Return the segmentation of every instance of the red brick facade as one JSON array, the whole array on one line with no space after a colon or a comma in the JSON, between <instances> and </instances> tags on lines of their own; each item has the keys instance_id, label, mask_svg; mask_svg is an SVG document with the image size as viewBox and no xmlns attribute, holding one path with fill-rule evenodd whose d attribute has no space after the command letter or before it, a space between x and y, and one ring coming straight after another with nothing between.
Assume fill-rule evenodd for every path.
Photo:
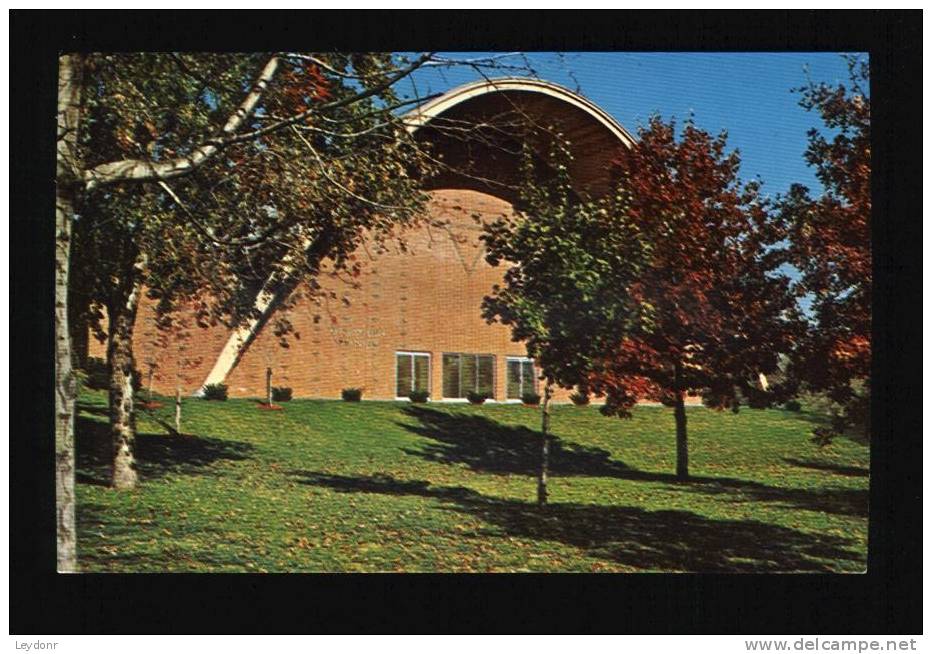
<instances>
[{"instance_id":1,"label":"red brick facade","mask_svg":"<svg viewBox=\"0 0 932 654\"><path fill-rule=\"evenodd\" d=\"M364 399L394 399L399 393L396 386L396 353L404 352L430 355L429 388L432 400L443 400L443 355L455 353L493 356L493 400L506 400L507 359L526 356L524 344L512 342L510 330L501 324L487 324L481 314L482 300L503 277L503 269L487 265L480 239L482 223L512 212L509 190L500 183L515 180L517 161L500 150L452 140L429 127L431 118L440 115L468 119L520 105L527 114L545 122L559 117L563 131L578 148L572 173L582 187L598 193L605 185L605 158L620 144L634 142L619 124L583 98L549 84L525 80L506 80L461 87L424 106L412 119L422 125L417 137L432 140L451 162L459 162L468 175L449 174L434 180L427 220L404 233L405 250L390 242L388 252L378 254L372 243L365 243L355 255L366 264L357 289L348 279L326 271L319 277L323 293L299 299L288 315L295 332L284 349L270 327L261 328L237 359L220 355L232 334L222 327L203 330L194 327L186 351L177 343L164 348L156 343L151 304L142 302L137 321L135 348L137 365L145 377L152 362L158 367L154 390L172 394L177 386L193 394L209 379L227 383L231 397L264 397L267 367L273 370L272 385L292 387L295 398L339 398L344 388L362 388ZM92 339L89 355L104 356L104 347ZM554 399L567 401L570 392L560 388ZM481 179L498 181L493 192ZM486 372L490 360L482 358Z\"/></svg>"},{"instance_id":2,"label":"red brick facade","mask_svg":"<svg viewBox=\"0 0 932 654\"><path fill-rule=\"evenodd\" d=\"M428 222L404 233L405 253L395 243L389 243L389 252L379 255L369 243L356 253L367 263L357 290L346 279L327 273L321 276L322 293L314 299L302 298L287 314L297 333L288 339L289 348L283 348L270 328L261 329L225 380L231 396L263 397L267 366L273 369L273 385L292 387L295 397L339 398L343 388L362 387L365 399L392 399L396 397L396 351L429 353L431 398L442 399L442 354L449 353L494 355L494 400L505 400L506 358L527 356L523 344L513 342L508 327L487 323L481 316L481 301L502 278L503 268L493 268L485 262L478 219L484 221L512 212L510 203L477 191L444 189L431 192ZM156 361L159 371L153 387L159 392L170 393L178 382L178 348L159 348L153 341L152 306L144 302L139 311L135 349L139 368L145 375L148 361ZM202 360L199 365L183 370L189 381L180 383L187 393L197 391L230 334L224 328L192 329L192 348ZM102 346L92 346L91 356L102 356ZM332 300L327 292L332 290L338 297Z\"/></svg>"}]
</instances>

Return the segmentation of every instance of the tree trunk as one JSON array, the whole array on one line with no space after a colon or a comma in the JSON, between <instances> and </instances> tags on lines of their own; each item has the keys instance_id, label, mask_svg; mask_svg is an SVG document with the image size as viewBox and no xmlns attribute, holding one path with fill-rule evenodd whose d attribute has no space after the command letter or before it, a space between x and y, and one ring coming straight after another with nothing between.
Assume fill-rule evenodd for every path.
<instances>
[{"instance_id":1,"label":"tree trunk","mask_svg":"<svg viewBox=\"0 0 932 654\"><path fill-rule=\"evenodd\" d=\"M545 387L542 408L541 449L541 458L538 482L537 497L538 506L544 506L547 502L547 486L549 466L549 441L551 388L549 380Z\"/></svg>"},{"instance_id":2,"label":"tree trunk","mask_svg":"<svg viewBox=\"0 0 932 654\"><path fill-rule=\"evenodd\" d=\"M182 410L181 401L181 388L176 386L175 403L175 429L178 434L181 434L181 414Z\"/></svg>"},{"instance_id":3,"label":"tree trunk","mask_svg":"<svg viewBox=\"0 0 932 654\"><path fill-rule=\"evenodd\" d=\"M75 460L74 425L76 382L74 377L68 317L68 288L72 222L80 175L77 153L77 132L81 116L81 91L82 59L80 55L62 55L59 60L59 90L57 114L56 221L55 299L56 371L55 379L56 425L55 431L56 479L57 571L62 572L77 572L75 514Z\"/></svg>"},{"instance_id":4,"label":"tree trunk","mask_svg":"<svg viewBox=\"0 0 932 654\"><path fill-rule=\"evenodd\" d=\"M272 404L272 389L271 385L272 371L271 367L267 367L266 374L266 394L267 404L270 408Z\"/></svg>"},{"instance_id":5,"label":"tree trunk","mask_svg":"<svg viewBox=\"0 0 932 654\"><path fill-rule=\"evenodd\" d=\"M138 481L134 456L135 442L135 423L133 373L135 367L133 353L133 334L141 287L141 260L137 260L126 280L121 280L122 296L108 308L109 322L108 362L110 371L109 407L113 451L112 486L117 489L130 489L135 487Z\"/></svg>"},{"instance_id":6,"label":"tree trunk","mask_svg":"<svg viewBox=\"0 0 932 654\"><path fill-rule=\"evenodd\" d=\"M674 411L676 426L676 451L677 455L676 466L676 475L679 480L688 480L688 455L687 422L681 376L682 372L682 366L678 361L675 365L675 406Z\"/></svg>"}]
</instances>

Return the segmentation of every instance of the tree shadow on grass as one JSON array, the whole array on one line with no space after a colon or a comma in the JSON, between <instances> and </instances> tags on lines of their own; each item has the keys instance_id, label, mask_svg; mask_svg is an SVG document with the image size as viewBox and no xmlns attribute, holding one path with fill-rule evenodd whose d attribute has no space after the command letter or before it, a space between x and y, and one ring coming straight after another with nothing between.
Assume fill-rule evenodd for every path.
<instances>
[{"instance_id":1,"label":"tree shadow on grass","mask_svg":"<svg viewBox=\"0 0 932 654\"><path fill-rule=\"evenodd\" d=\"M205 474L208 466L219 460L245 460L254 448L251 444L213 438L173 433L165 434L137 433L135 450L137 469L144 480L158 478L170 473L193 474ZM75 430L77 461L76 480L80 483L109 486L110 482L112 458L112 443L108 423L84 416L79 416L76 421Z\"/></svg>"},{"instance_id":2,"label":"tree shadow on grass","mask_svg":"<svg viewBox=\"0 0 932 654\"><path fill-rule=\"evenodd\" d=\"M729 477L693 476L684 482L673 474L638 470L611 458L609 451L566 442L552 435L550 450L549 469L552 476L580 476L607 477L671 485L682 491L714 495L730 494L735 501L763 501L779 503L792 508L846 515L867 516L870 496L867 490L844 488L796 488L772 486L751 480ZM417 448L404 449L405 453L441 463L467 466L474 471L482 473L536 476L540 465L540 433L522 426L504 425L481 415L453 413L414 406L403 409L406 414L417 419L418 425L398 423L402 428L432 441Z\"/></svg>"},{"instance_id":3,"label":"tree shadow on grass","mask_svg":"<svg viewBox=\"0 0 932 654\"><path fill-rule=\"evenodd\" d=\"M432 486L427 480L405 481L386 476L351 477L296 470L295 475L301 483L346 492L417 496L438 500L448 509L476 516L496 529L489 536L522 538L556 542L582 549L587 554L643 570L667 570L697 572L834 572L839 562L864 562L864 555L849 549L855 542L837 536L812 534L756 521L716 520L685 511L649 511L633 507L565 503L551 504L541 510L533 504L486 496L464 487Z\"/></svg>"},{"instance_id":4,"label":"tree shadow on grass","mask_svg":"<svg viewBox=\"0 0 932 654\"><path fill-rule=\"evenodd\" d=\"M418 449L405 449L406 453L422 457L431 461L453 464L463 464L478 472L501 474L536 475L540 460L540 432L521 426L507 426L481 415L459 414L412 406L403 409L404 413L417 419L418 425L396 423L407 430L432 441ZM624 464L611 460L609 451L603 449L564 443L559 437L553 436L550 443L549 468L553 476L619 476L630 469Z\"/></svg>"},{"instance_id":5,"label":"tree shadow on grass","mask_svg":"<svg viewBox=\"0 0 932 654\"><path fill-rule=\"evenodd\" d=\"M843 476L858 477L869 477L870 473L869 469L855 466L847 466L825 462L807 459L798 459L784 456L783 460L788 463L795 466L821 471L829 472Z\"/></svg>"},{"instance_id":6,"label":"tree shadow on grass","mask_svg":"<svg viewBox=\"0 0 932 654\"><path fill-rule=\"evenodd\" d=\"M811 427L813 432L817 427L826 427L830 428L832 425L832 419L827 408L823 411L815 410L803 410L791 413L795 418ZM861 446L869 447L870 443L870 439L863 433L863 427L854 427L842 431L836 438L847 440Z\"/></svg>"}]
</instances>

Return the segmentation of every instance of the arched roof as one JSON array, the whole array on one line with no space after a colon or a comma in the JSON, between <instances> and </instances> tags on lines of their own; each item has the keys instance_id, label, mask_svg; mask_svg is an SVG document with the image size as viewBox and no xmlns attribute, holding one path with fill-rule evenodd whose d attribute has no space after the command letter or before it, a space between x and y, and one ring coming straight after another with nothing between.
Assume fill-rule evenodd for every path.
<instances>
[{"instance_id":1,"label":"arched roof","mask_svg":"<svg viewBox=\"0 0 932 654\"><path fill-rule=\"evenodd\" d=\"M440 117L467 121L471 124L481 123L484 118L512 109L517 109L540 124L557 123L570 144L574 158L569 171L581 187L597 194L607 188L609 164L619 145L631 147L636 141L612 116L584 97L558 85L529 78L501 78L462 85L423 104L403 117L408 129L415 134L430 126L431 122ZM236 363L239 356L261 326L261 320L252 320L250 324L232 333L203 385L223 382ZM263 314L271 310L273 295L263 290L256 299L256 308ZM517 163L515 156L508 157L491 150L484 153L490 159L496 156L516 173ZM487 166L490 161L480 161L479 167Z\"/></svg>"},{"instance_id":2,"label":"arched roof","mask_svg":"<svg viewBox=\"0 0 932 654\"><path fill-rule=\"evenodd\" d=\"M569 142L574 159L569 171L581 186L598 193L607 189L609 163L619 146L632 147L635 142L634 137L608 113L583 96L556 84L529 78L501 78L468 83L455 88L427 102L405 115L404 119L410 131L417 132L441 117L466 121L481 121L484 117L516 108L539 124L556 124Z\"/></svg>"}]
</instances>

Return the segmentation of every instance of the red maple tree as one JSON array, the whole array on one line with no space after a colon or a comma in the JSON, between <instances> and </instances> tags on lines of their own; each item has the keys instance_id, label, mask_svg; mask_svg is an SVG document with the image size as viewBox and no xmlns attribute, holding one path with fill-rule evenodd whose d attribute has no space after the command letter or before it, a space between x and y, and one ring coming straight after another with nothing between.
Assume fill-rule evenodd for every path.
<instances>
[{"instance_id":1,"label":"red maple tree","mask_svg":"<svg viewBox=\"0 0 932 654\"><path fill-rule=\"evenodd\" d=\"M870 186L871 168L869 74L867 62L854 57L848 57L850 80L848 85L811 84L798 90L801 94L800 106L819 114L826 128L835 133L829 140L819 129L811 128L805 157L825 190L814 199L807 188L797 183L780 202L780 215L786 224L789 240L789 260L801 273L797 291L810 297L813 322L793 361L792 371L810 390L826 394L840 406L833 431L837 432L856 422L869 429L869 384L871 361L871 315L872 263L870 238L871 204Z\"/></svg>"},{"instance_id":2,"label":"red maple tree","mask_svg":"<svg viewBox=\"0 0 932 654\"><path fill-rule=\"evenodd\" d=\"M688 478L687 421L685 407L686 395L701 395L708 406L737 408L742 395L753 405L777 398L781 389L760 384L760 375L777 371L779 354L791 351L801 324L788 277L777 270L782 260L777 246L783 234L771 218L757 182L742 184L738 177L740 158L737 152L726 152L726 134L713 137L687 120L678 138L674 124L654 117L639 135L638 144L620 152L615 162L617 186L615 201L616 221L642 241L643 262L628 292L639 315L635 325L619 334L614 344L595 361L586 383L593 392L606 395L606 412L625 416L636 400L656 400L675 407L677 442L677 477Z\"/></svg>"}]
</instances>

